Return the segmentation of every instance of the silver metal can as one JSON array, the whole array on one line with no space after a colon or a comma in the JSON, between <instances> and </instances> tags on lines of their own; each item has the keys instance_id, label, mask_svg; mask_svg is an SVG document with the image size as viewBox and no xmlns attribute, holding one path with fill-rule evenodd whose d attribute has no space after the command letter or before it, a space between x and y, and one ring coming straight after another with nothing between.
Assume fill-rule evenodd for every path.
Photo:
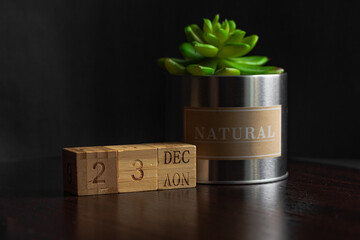
<instances>
[{"instance_id":1,"label":"silver metal can","mask_svg":"<svg viewBox=\"0 0 360 240\"><path fill-rule=\"evenodd\" d=\"M184 142L197 145L197 182L211 184L243 184L271 182L284 179L288 176L287 169L287 73L282 74L229 76L211 76L207 77L187 76L183 78L183 88Z\"/></svg>"}]
</instances>

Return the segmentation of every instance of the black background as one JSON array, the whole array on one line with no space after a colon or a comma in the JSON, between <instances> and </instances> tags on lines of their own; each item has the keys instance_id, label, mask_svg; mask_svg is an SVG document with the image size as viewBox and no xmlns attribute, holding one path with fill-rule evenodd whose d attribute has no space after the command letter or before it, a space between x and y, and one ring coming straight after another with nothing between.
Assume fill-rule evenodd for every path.
<instances>
[{"instance_id":1,"label":"black background","mask_svg":"<svg viewBox=\"0 0 360 240\"><path fill-rule=\"evenodd\" d=\"M249 34L258 34L260 39L252 54L270 56L269 64L284 67L288 73L289 83L289 156L295 157L358 158L358 141L360 134L358 115L360 80L357 72L359 68L359 10L354 4L344 1L153 1L128 0L106 1L101 0L71 1L20 1L0 1L0 161L26 160L59 156L63 147L151 142L167 140L166 106L171 97L167 91L167 75L156 65L156 58L163 56L179 56L178 45L185 40L183 28L192 23L202 24L202 17L212 18L218 12L222 18L234 19L239 27Z\"/></svg>"}]
</instances>

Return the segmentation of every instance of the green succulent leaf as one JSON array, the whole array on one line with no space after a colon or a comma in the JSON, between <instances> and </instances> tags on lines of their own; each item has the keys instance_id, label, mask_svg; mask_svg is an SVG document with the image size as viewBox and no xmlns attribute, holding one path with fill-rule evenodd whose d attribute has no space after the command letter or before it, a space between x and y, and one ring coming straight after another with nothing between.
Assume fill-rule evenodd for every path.
<instances>
[{"instance_id":1,"label":"green succulent leaf","mask_svg":"<svg viewBox=\"0 0 360 240\"><path fill-rule=\"evenodd\" d=\"M230 33L234 32L236 29L236 24L234 20L229 20Z\"/></svg>"},{"instance_id":2,"label":"green succulent leaf","mask_svg":"<svg viewBox=\"0 0 360 240\"><path fill-rule=\"evenodd\" d=\"M193 64L198 62L198 60L196 59L191 60L187 59L171 58L170 59L174 61L175 61L175 62L180 64L181 65L186 66L190 64Z\"/></svg>"},{"instance_id":3,"label":"green succulent leaf","mask_svg":"<svg viewBox=\"0 0 360 240\"><path fill-rule=\"evenodd\" d=\"M169 58L173 61L183 66L186 66L190 64L194 64L198 62L198 60L197 59L193 60L182 59L176 58ZM165 60L168 58L159 58L157 61L158 65L161 67L165 68Z\"/></svg>"},{"instance_id":4,"label":"green succulent leaf","mask_svg":"<svg viewBox=\"0 0 360 240\"><path fill-rule=\"evenodd\" d=\"M208 19L204 18L203 20L204 22L203 26L203 30L204 34L207 33L212 33L213 29L212 26L212 22Z\"/></svg>"},{"instance_id":5,"label":"green succulent leaf","mask_svg":"<svg viewBox=\"0 0 360 240\"><path fill-rule=\"evenodd\" d=\"M198 64L202 66L209 67L213 69L217 69L218 62L219 62L217 58L205 58L205 59L199 62Z\"/></svg>"},{"instance_id":6,"label":"green succulent leaf","mask_svg":"<svg viewBox=\"0 0 360 240\"><path fill-rule=\"evenodd\" d=\"M186 69L191 75L198 76L202 76L213 75L215 71L213 68L209 67L202 66L198 64L191 64L186 67Z\"/></svg>"},{"instance_id":7,"label":"green succulent leaf","mask_svg":"<svg viewBox=\"0 0 360 240\"><path fill-rule=\"evenodd\" d=\"M221 28L221 24L219 22L214 26L213 27L213 32L215 35L216 30Z\"/></svg>"},{"instance_id":8,"label":"green succulent leaf","mask_svg":"<svg viewBox=\"0 0 360 240\"><path fill-rule=\"evenodd\" d=\"M210 33L204 33L204 38L206 42L214 46L218 47L219 45L219 40L214 34Z\"/></svg>"},{"instance_id":9,"label":"green succulent leaf","mask_svg":"<svg viewBox=\"0 0 360 240\"><path fill-rule=\"evenodd\" d=\"M192 45L191 43L185 42L180 45L180 49L179 47L181 53L185 59L202 59L203 57L202 55L198 53Z\"/></svg>"},{"instance_id":10,"label":"green succulent leaf","mask_svg":"<svg viewBox=\"0 0 360 240\"><path fill-rule=\"evenodd\" d=\"M243 43L248 44L249 44L251 48L250 51L254 48L259 38L257 35L250 35L252 36L245 37L242 41Z\"/></svg>"},{"instance_id":11,"label":"green succulent leaf","mask_svg":"<svg viewBox=\"0 0 360 240\"><path fill-rule=\"evenodd\" d=\"M164 61L164 65L167 70L170 74L177 75L186 75L187 73L186 68L180 64L176 62L170 58L166 58Z\"/></svg>"},{"instance_id":12,"label":"green succulent leaf","mask_svg":"<svg viewBox=\"0 0 360 240\"><path fill-rule=\"evenodd\" d=\"M219 75L228 76L244 74L276 74L284 72L284 69L273 66L262 66L270 60L264 56L246 56L254 48L260 38L256 35L245 36L246 32L237 28L235 21L226 19L222 22L219 22L219 14L217 14L212 21L208 18L204 18L202 28L195 24L191 24L184 29L188 42L182 43L179 48L184 59L174 58L159 58L158 61L159 66L166 68L170 74L180 75L189 74L198 76Z\"/></svg>"},{"instance_id":13,"label":"green succulent leaf","mask_svg":"<svg viewBox=\"0 0 360 240\"><path fill-rule=\"evenodd\" d=\"M205 57L214 57L216 56L218 52L218 48L212 45L208 44L204 44L196 42L194 42L194 47L196 51L200 54Z\"/></svg>"},{"instance_id":14,"label":"green succulent leaf","mask_svg":"<svg viewBox=\"0 0 360 240\"><path fill-rule=\"evenodd\" d=\"M229 32L224 29L220 27L217 27L215 31L215 34L216 36L219 40L219 44L221 44L225 42L228 38L229 36Z\"/></svg>"},{"instance_id":15,"label":"green succulent leaf","mask_svg":"<svg viewBox=\"0 0 360 240\"><path fill-rule=\"evenodd\" d=\"M226 21L223 21L222 26L223 29L228 32L230 31L230 26L228 20L224 20Z\"/></svg>"},{"instance_id":16,"label":"green succulent leaf","mask_svg":"<svg viewBox=\"0 0 360 240\"><path fill-rule=\"evenodd\" d=\"M219 21L219 14L216 14L212 22L212 24L213 30L218 23Z\"/></svg>"},{"instance_id":17,"label":"green succulent leaf","mask_svg":"<svg viewBox=\"0 0 360 240\"><path fill-rule=\"evenodd\" d=\"M236 75L240 75L240 71L239 70L235 68L231 68L225 67L220 69L215 72L215 75L230 76Z\"/></svg>"},{"instance_id":18,"label":"green succulent leaf","mask_svg":"<svg viewBox=\"0 0 360 240\"><path fill-rule=\"evenodd\" d=\"M159 58L157 61L158 65L161 67L165 68L165 64L164 63L166 58Z\"/></svg>"},{"instance_id":19,"label":"green succulent leaf","mask_svg":"<svg viewBox=\"0 0 360 240\"><path fill-rule=\"evenodd\" d=\"M246 56L242 57L234 58L229 58L229 60L239 63L251 65L262 65L268 62L269 59L265 56Z\"/></svg>"},{"instance_id":20,"label":"green succulent leaf","mask_svg":"<svg viewBox=\"0 0 360 240\"><path fill-rule=\"evenodd\" d=\"M283 73L284 71L284 69L278 67L272 66L257 66L245 64L238 63L228 60L224 60L221 62L221 66L226 67L234 68L238 69L241 73L242 74L246 75L261 74L276 74Z\"/></svg>"},{"instance_id":21,"label":"green succulent leaf","mask_svg":"<svg viewBox=\"0 0 360 240\"><path fill-rule=\"evenodd\" d=\"M203 43L204 41L202 37L203 33L199 26L195 24L188 25L190 26L185 27L185 34L189 42L197 41L198 42Z\"/></svg>"},{"instance_id":22,"label":"green succulent leaf","mask_svg":"<svg viewBox=\"0 0 360 240\"><path fill-rule=\"evenodd\" d=\"M236 30L229 36L229 40L228 38L227 42L240 43L242 42L246 33L245 31L240 30Z\"/></svg>"},{"instance_id":23,"label":"green succulent leaf","mask_svg":"<svg viewBox=\"0 0 360 240\"><path fill-rule=\"evenodd\" d=\"M226 43L220 51L218 55L218 57L223 58L227 58L238 57L242 56L246 54L250 51L250 45L243 43Z\"/></svg>"}]
</instances>

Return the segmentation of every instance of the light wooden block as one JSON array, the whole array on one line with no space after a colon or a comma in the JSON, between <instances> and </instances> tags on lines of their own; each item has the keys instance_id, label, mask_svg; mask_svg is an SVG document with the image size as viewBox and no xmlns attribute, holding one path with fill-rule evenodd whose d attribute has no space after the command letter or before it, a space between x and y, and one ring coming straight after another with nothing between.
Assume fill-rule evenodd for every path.
<instances>
[{"instance_id":1,"label":"light wooden block","mask_svg":"<svg viewBox=\"0 0 360 240\"><path fill-rule=\"evenodd\" d=\"M105 194L117 192L117 164L116 151L103 147L81 147L77 148L63 148L63 168L64 190L79 196L84 195Z\"/></svg>"},{"instance_id":2,"label":"light wooden block","mask_svg":"<svg viewBox=\"0 0 360 240\"><path fill-rule=\"evenodd\" d=\"M196 146L194 145L183 143L154 143L152 144L146 144L148 145L157 148L158 156L158 189L161 190L166 189L187 188L196 187Z\"/></svg>"},{"instance_id":3,"label":"light wooden block","mask_svg":"<svg viewBox=\"0 0 360 240\"><path fill-rule=\"evenodd\" d=\"M157 190L157 149L153 147L142 144L135 145L129 145L107 146L106 147L113 150L117 150L118 167L117 169L118 173L117 184L118 188L118 192L131 192L144 191Z\"/></svg>"}]
</instances>

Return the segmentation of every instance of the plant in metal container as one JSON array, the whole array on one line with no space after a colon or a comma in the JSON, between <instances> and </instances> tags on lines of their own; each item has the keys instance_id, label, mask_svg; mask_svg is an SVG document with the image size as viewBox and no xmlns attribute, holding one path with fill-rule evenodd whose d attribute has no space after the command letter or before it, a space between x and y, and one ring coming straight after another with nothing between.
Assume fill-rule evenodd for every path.
<instances>
[{"instance_id":1,"label":"plant in metal container","mask_svg":"<svg viewBox=\"0 0 360 240\"><path fill-rule=\"evenodd\" d=\"M232 20L219 21L219 14L211 21L205 18L202 28L195 24L185 27L185 34L188 41L180 45L180 49L183 59L175 58L159 58L157 62L171 74L182 76L169 77L175 81L167 81L166 84L173 85L172 101L168 101L175 106L180 101L183 111L171 119L182 119L183 125L182 137L184 142L196 145L197 173L197 182L209 184L238 184L261 183L281 180L287 178L287 75L282 68L274 66L265 66L269 59L265 56L248 55L258 42L259 37L255 35L246 36L245 31L236 28L236 23ZM179 127L174 127L168 131L178 131ZM174 98L179 92L179 96Z\"/></svg>"},{"instance_id":2,"label":"plant in metal container","mask_svg":"<svg viewBox=\"0 0 360 240\"><path fill-rule=\"evenodd\" d=\"M247 56L255 46L259 38L257 35L252 35L246 36L246 32L236 28L236 23L232 20L224 20L221 24L219 21L219 14L217 14L212 21L204 17L202 30L196 23L185 27L185 34L188 41L181 44L179 48L184 59L174 58L162 58L158 59L159 65L165 68L170 74L177 75L191 75L198 76L221 75L244 75L267 74L279 74L284 72L284 69L274 66L262 66L270 60L265 56Z\"/></svg>"}]
</instances>

